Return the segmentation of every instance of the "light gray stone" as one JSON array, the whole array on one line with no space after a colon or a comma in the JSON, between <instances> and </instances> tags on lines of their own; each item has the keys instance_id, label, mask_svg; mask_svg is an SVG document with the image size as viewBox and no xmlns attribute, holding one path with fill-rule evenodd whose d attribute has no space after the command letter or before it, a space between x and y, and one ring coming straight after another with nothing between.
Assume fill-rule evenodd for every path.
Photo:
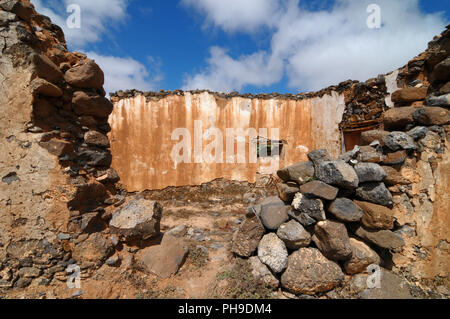
<instances>
[{"instance_id":1,"label":"light gray stone","mask_svg":"<svg viewBox=\"0 0 450 319\"><path fill-rule=\"evenodd\" d=\"M390 134L383 138L383 140L386 146L393 151L397 151L402 149L405 150L413 150L417 148L417 147L414 142L414 139L406 133L404 132L391 132Z\"/></svg>"},{"instance_id":2,"label":"light gray stone","mask_svg":"<svg viewBox=\"0 0 450 319\"><path fill-rule=\"evenodd\" d=\"M135 198L124 206L115 211L109 224L111 233L121 236L126 240L139 239L147 239L156 236L160 234L160 222L162 215L163 208L158 202L146 200L142 198Z\"/></svg>"},{"instance_id":3,"label":"light gray stone","mask_svg":"<svg viewBox=\"0 0 450 319\"><path fill-rule=\"evenodd\" d=\"M285 270L288 264L288 253L285 245L283 241L274 233L269 233L262 238L259 244L258 249L258 256L261 262L265 264L275 273L280 273Z\"/></svg>"}]
</instances>

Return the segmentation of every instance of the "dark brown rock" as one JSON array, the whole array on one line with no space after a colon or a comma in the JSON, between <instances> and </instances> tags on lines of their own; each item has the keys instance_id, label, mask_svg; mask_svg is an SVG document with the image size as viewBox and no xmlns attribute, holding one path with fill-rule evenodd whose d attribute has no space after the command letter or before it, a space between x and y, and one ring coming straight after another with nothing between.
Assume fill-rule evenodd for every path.
<instances>
[{"instance_id":1,"label":"dark brown rock","mask_svg":"<svg viewBox=\"0 0 450 319\"><path fill-rule=\"evenodd\" d=\"M370 146L360 146L360 151L357 157L358 162L374 163L378 163L382 162L384 158L383 154L379 153L376 149ZM380 141L381 145L382 141Z\"/></svg>"},{"instance_id":2,"label":"dark brown rock","mask_svg":"<svg viewBox=\"0 0 450 319\"><path fill-rule=\"evenodd\" d=\"M390 130L402 130L406 128L406 126L414 123L414 119L413 114L419 109L414 107L401 107L399 108L392 108L388 110L384 113L384 123L385 129Z\"/></svg>"},{"instance_id":3,"label":"dark brown rock","mask_svg":"<svg viewBox=\"0 0 450 319\"><path fill-rule=\"evenodd\" d=\"M290 181L298 183L300 185L306 183L312 179L314 175L314 165L310 162L302 162L284 168L278 171L277 174L283 181L288 182Z\"/></svg>"},{"instance_id":4,"label":"dark brown rock","mask_svg":"<svg viewBox=\"0 0 450 319\"><path fill-rule=\"evenodd\" d=\"M356 231L355 234L359 237L368 242L379 247L387 249L396 250L400 248L405 245L405 243L401 236L389 230L379 230L379 231L364 229L363 227L359 227Z\"/></svg>"},{"instance_id":5,"label":"dark brown rock","mask_svg":"<svg viewBox=\"0 0 450 319\"><path fill-rule=\"evenodd\" d=\"M389 134L389 132L381 130L371 130L363 132L362 131L360 138L360 145L365 146L370 145L370 144L375 141L379 141L381 145L383 142L382 143L383 138Z\"/></svg>"},{"instance_id":6,"label":"dark brown rock","mask_svg":"<svg viewBox=\"0 0 450 319\"><path fill-rule=\"evenodd\" d=\"M74 93L72 101L75 112L79 115L89 115L100 118L107 118L112 111L113 107L110 101L104 97L94 93L81 91L78 91Z\"/></svg>"},{"instance_id":7,"label":"dark brown rock","mask_svg":"<svg viewBox=\"0 0 450 319\"><path fill-rule=\"evenodd\" d=\"M36 78L31 82L30 87L32 90L34 94L40 94L45 96L54 97L59 97L63 95L63 93L61 89L57 86L45 80L40 78Z\"/></svg>"},{"instance_id":8,"label":"dark brown rock","mask_svg":"<svg viewBox=\"0 0 450 319\"><path fill-rule=\"evenodd\" d=\"M387 185L391 186L398 185L407 185L411 184L411 181L407 179L398 171L397 170L390 166L383 166L383 168L387 174L386 178L384 179L384 183Z\"/></svg>"},{"instance_id":9,"label":"dark brown rock","mask_svg":"<svg viewBox=\"0 0 450 319\"><path fill-rule=\"evenodd\" d=\"M9 11L16 14L17 16L26 21L29 21L33 13L33 7L31 3L26 2L22 1L11 0L9 1L3 1L0 5L4 10Z\"/></svg>"},{"instance_id":10,"label":"dark brown rock","mask_svg":"<svg viewBox=\"0 0 450 319\"><path fill-rule=\"evenodd\" d=\"M416 87L409 87L407 88L402 89L395 91L392 95L392 101L396 103L404 104L411 103L417 101L425 100L425 99L427 95L428 87L414 88Z\"/></svg>"},{"instance_id":11,"label":"dark brown rock","mask_svg":"<svg viewBox=\"0 0 450 319\"><path fill-rule=\"evenodd\" d=\"M103 237L100 233L93 233L84 241L76 245L75 246L72 252L72 258L80 264L80 265L90 267L95 266L99 266L113 253L114 249L111 242Z\"/></svg>"},{"instance_id":12,"label":"dark brown rock","mask_svg":"<svg viewBox=\"0 0 450 319\"><path fill-rule=\"evenodd\" d=\"M417 110L414 114L415 119L418 124L427 126L434 125L445 125L450 123L450 113L447 109L439 107L427 107Z\"/></svg>"},{"instance_id":13,"label":"dark brown rock","mask_svg":"<svg viewBox=\"0 0 450 319\"><path fill-rule=\"evenodd\" d=\"M48 141L45 141L39 142L39 145L44 148L51 154L59 157L62 156L66 155L70 155L74 153L74 149L72 143L71 143L67 141L55 138L53 138Z\"/></svg>"},{"instance_id":14,"label":"dark brown rock","mask_svg":"<svg viewBox=\"0 0 450 319\"><path fill-rule=\"evenodd\" d=\"M393 229L395 220L393 214L392 210L386 207L367 202L355 201L355 203L365 212L361 220L364 226L371 229L380 229L378 230L387 229Z\"/></svg>"},{"instance_id":15,"label":"dark brown rock","mask_svg":"<svg viewBox=\"0 0 450 319\"><path fill-rule=\"evenodd\" d=\"M34 70L39 77L44 79L52 83L56 83L60 81L63 77L63 75L59 68L50 60L47 56L34 53L30 55L30 62L32 63Z\"/></svg>"},{"instance_id":16,"label":"dark brown rock","mask_svg":"<svg viewBox=\"0 0 450 319\"><path fill-rule=\"evenodd\" d=\"M106 184L107 183L115 183L119 181L120 179L115 169L113 168L109 168L109 169L103 172L100 172L99 176L96 180L99 182Z\"/></svg>"},{"instance_id":17,"label":"dark brown rock","mask_svg":"<svg viewBox=\"0 0 450 319\"><path fill-rule=\"evenodd\" d=\"M391 153L388 153L384 159L383 162L384 165L388 165L392 166L396 165L400 165L404 163L407 157L407 152L403 150L395 152Z\"/></svg>"},{"instance_id":18,"label":"dark brown rock","mask_svg":"<svg viewBox=\"0 0 450 319\"><path fill-rule=\"evenodd\" d=\"M431 78L435 81L443 81L441 82L448 81L450 78L450 57L447 57L446 59L436 65L432 73Z\"/></svg>"},{"instance_id":19,"label":"dark brown rock","mask_svg":"<svg viewBox=\"0 0 450 319\"><path fill-rule=\"evenodd\" d=\"M300 192L306 195L308 195L321 198L327 200L334 200L336 197L339 190L339 189L329 185L321 181L312 181L305 184L300 187Z\"/></svg>"},{"instance_id":20,"label":"dark brown rock","mask_svg":"<svg viewBox=\"0 0 450 319\"><path fill-rule=\"evenodd\" d=\"M79 88L94 88L101 89L104 83L104 74L100 67L92 60L88 60L87 62L80 66L76 66L72 68L66 72L64 77L67 83L74 87Z\"/></svg>"},{"instance_id":21,"label":"dark brown rock","mask_svg":"<svg viewBox=\"0 0 450 319\"><path fill-rule=\"evenodd\" d=\"M442 93L442 95L449 94L450 92L450 82L447 82L446 84L441 87L439 91L441 95Z\"/></svg>"},{"instance_id":22,"label":"dark brown rock","mask_svg":"<svg viewBox=\"0 0 450 319\"><path fill-rule=\"evenodd\" d=\"M40 98L35 101L33 107L33 116L36 118L41 119L45 119L47 120L56 114L57 111L55 107L47 100Z\"/></svg>"},{"instance_id":23,"label":"dark brown rock","mask_svg":"<svg viewBox=\"0 0 450 319\"><path fill-rule=\"evenodd\" d=\"M368 266L375 264L378 265L380 262L380 258L376 252L374 251L367 245L363 242L353 238L350 238L350 243L352 251L352 256L349 260L344 263L344 269L347 274L352 275L365 272Z\"/></svg>"},{"instance_id":24,"label":"dark brown rock","mask_svg":"<svg viewBox=\"0 0 450 319\"><path fill-rule=\"evenodd\" d=\"M241 226L239 230L234 233L232 244L232 252L242 257L250 257L257 248L259 243L261 239L264 234L265 230L263 225L257 216L251 218L247 218Z\"/></svg>"},{"instance_id":25,"label":"dark brown rock","mask_svg":"<svg viewBox=\"0 0 450 319\"><path fill-rule=\"evenodd\" d=\"M111 145L107 136L97 131L89 131L85 133L84 138L84 139L87 144L105 148L107 148Z\"/></svg>"},{"instance_id":26,"label":"dark brown rock","mask_svg":"<svg viewBox=\"0 0 450 319\"><path fill-rule=\"evenodd\" d=\"M301 190L300 189L296 183L292 182L289 182L285 183L278 183L277 186L278 195L284 202L291 203L296 193L297 193Z\"/></svg>"},{"instance_id":27,"label":"dark brown rock","mask_svg":"<svg viewBox=\"0 0 450 319\"><path fill-rule=\"evenodd\" d=\"M344 275L338 264L325 258L320 252L320 251L314 248L301 248L289 257L288 267L281 277L281 286L291 293L296 294L306 294L310 295L331 290L334 288L344 280Z\"/></svg>"},{"instance_id":28,"label":"dark brown rock","mask_svg":"<svg viewBox=\"0 0 450 319\"><path fill-rule=\"evenodd\" d=\"M324 256L331 260L338 261L347 260L351 258L352 253L348 235L347 230L344 224L328 220L324 221L321 221L316 224L314 230L315 231L312 239Z\"/></svg>"},{"instance_id":29,"label":"dark brown rock","mask_svg":"<svg viewBox=\"0 0 450 319\"><path fill-rule=\"evenodd\" d=\"M135 258L137 265L146 271L154 274L161 278L168 278L176 274L184 262L189 251L183 240L169 235L164 235L164 236L160 245L152 246L139 251L135 256Z\"/></svg>"}]
</instances>

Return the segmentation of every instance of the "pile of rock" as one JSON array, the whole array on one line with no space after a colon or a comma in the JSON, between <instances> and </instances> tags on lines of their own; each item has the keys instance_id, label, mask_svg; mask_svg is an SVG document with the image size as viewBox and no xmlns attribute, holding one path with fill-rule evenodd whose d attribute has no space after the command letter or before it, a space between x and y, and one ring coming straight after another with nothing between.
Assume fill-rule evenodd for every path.
<instances>
[{"instance_id":1,"label":"pile of rock","mask_svg":"<svg viewBox=\"0 0 450 319\"><path fill-rule=\"evenodd\" d=\"M402 237L391 231L394 227L394 219L390 208L393 204L392 195L382 181L388 176L379 164L360 162L353 159L362 153L357 149L337 160L331 159L326 150L313 151L309 155L310 162L303 162L281 169L277 175L284 181L278 184L279 197L268 198L257 206L250 207L247 212L247 219L235 234L232 248L233 252L242 257L251 257L256 250L259 262L254 258L251 263L261 268L269 267L264 273L271 273L270 282L275 288L279 283L275 276L280 276L282 287L295 294L312 294L332 289L345 279L341 266L348 275L366 271L367 266L381 262L379 256L368 244L387 249L399 249L403 244ZM346 224L354 237L350 237Z\"/></svg>"},{"instance_id":2,"label":"pile of rock","mask_svg":"<svg viewBox=\"0 0 450 319\"><path fill-rule=\"evenodd\" d=\"M416 257L414 251L421 251L420 241L414 239L419 231L423 232L433 213L437 184L435 170L445 174L439 164L446 157L450 117L448 109L450 105L449 40L450 28L430 43L428 50L410 62L399 74L398 84L404 87L392 93L393 107L384 111L380 129L362 132L359 145L334 161L325 150L317 150L308 154L309 162L303 162L281 169L278 173L281 182L277 185L279 196L268 198L259 204L248 208L245 221L234 235L232 249L237 256L249 258L256 277L262 278L268 285L275 288L279 286L294 294L314 294L331 290L344 280L345 274L350 275L366 272L368 265L385 263L381 256L396 259L387 261L411 273L412 261Z\"/></svg>"},{"instance_id":3,"label":"pile of rock","mask_svg":"<svg viewBox=\"0 0 450 319\"><path fill-rule=\"evenodd\" d=\"M380 258L376 251L381 252L385 250L400 251L405 243L397 226L392 208L394 203L392 193L386 186L396 185L393 191L412 183L395 170L410 156L414 156L432 131L425 127L413 127L407 132L370 131L363 134L361 140L366 146L356 146L354 150L343 155L337 160L332 160L326 150L317 150L308 154L310 161L296 164L278 171L278 175L282 182L277 185L279 197L268 198L259 204L248 208L247 217L242 226L234 235L232 251L240 257L250 257L256 253L258 257L251 257L251 263L256 274L260 274L267 284L273 287L278 287L280 281L283 288L292 293L299 294L313 294L330 290L344 280L344 272L349 275L365 272L369 265L380 264ZM423 109L433 124L449 124L449 112L441 108L439 117L431 117L436 108ZM391 121L388 115L385 122Z\"/></svg>"}]
</instances>

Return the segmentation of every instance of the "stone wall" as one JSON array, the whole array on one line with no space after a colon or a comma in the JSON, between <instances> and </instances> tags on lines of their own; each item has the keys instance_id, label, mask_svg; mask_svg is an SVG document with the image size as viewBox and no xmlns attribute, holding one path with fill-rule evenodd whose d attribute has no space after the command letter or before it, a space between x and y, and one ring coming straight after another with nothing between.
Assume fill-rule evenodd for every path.
<instances>
[{"instance_id":1,"label":"stone wall","mask_svg":"<svg viewBox=\"0 0 450 319\"><path fill-rule=\"evenodd\" d=\"M0 3L0 29L2 53L0 57L0 282L0 288L25 287L31 284L44 285L59 279L64 281L67 276L65 269L71 263L83 261L71 253L95 230L106 226L101 218L108 206L112 204L117 193L114 183L118 181L118 175L110 168L111 156L106 133L110 130L106 120L113 106L105 97L103 72L94 62L81 53L68 53L62 31L46 17L36 13L29 1L2 1ZM88 268L92 263L83 268L85 273ZM100 236L97 241L105 240Z\"/></svg>"},{"instance_id":2,"label":"stone wall","mask_svg":"<svg viewBox=\"0 0 450 319\"><path fill-rule=\"evenodd\" d=\"M110 134L113 164L128 191L140 191L148 189L160 189L170 186L199 185L222 177L232 180L255 182L257 174L274 174L281 166L295 163L302 159L306 159L306 155L310 150L323 147L336 156L341 153L341 135L339 127L344 109L344 96L334 92L320 97L299 100L289 99L263 99L238 97L222 98L208 92L193 94L187 92L182 95L172 95L155 100L147 100L144 95L118 100L110 119L112 130ZM195 163L194 144L195 121L201 121L202 127L200 137L212 128L219 129L222 134L220 139L223 146L223 154L220 161L208 163L205 158L199 163ZM250 142L258 136L285 141L279 166L275 161L250 160ZM192 151L189 163L176 163L172 160L171 153L178 140L171 140L172 134L178 128L185 128L189 129L191 140L187 142ZM245 163L240 164L237 155L238 136L233 136L235 157L231 161L227 156L227 128L246 130L253 127L259 135L245 136ZM212 138L204 138L203 149L211 142ZM279 129L279 138L273 138L274 129ZM262 134L259 129L267 129Z\"/></svg>"}]
</instances>

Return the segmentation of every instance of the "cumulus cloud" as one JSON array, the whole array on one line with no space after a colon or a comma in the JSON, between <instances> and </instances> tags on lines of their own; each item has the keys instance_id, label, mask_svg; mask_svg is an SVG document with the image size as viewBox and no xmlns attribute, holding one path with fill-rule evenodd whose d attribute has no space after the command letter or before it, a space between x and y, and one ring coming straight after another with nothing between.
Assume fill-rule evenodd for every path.
<instances>
[{"instance_id":1,"label":"cumulus cloud","mask_svg":"<svg viewBox=\"0 0 450 319\"><path fill-rule=\"evenodd\" d=\"M187 90L199 88L204 88L216 91L225 91L240 90L245 85L251 84L254 85L268 85L275 80L280 80L282 75L280 61L274 60L264 52L257 52L251 55L238 57L239 59L232 59L223 48L213 46L210 50L210 57L208 60L208 68L204 71L192 77L187 76L186 80L186 84L183 89Z\"/></svg>"},{"instance_id":2,"label":"cumulus cloud","mask_svg":"<svg viewBox=\"0 0 450 319\"><path fill-rule=\"evenodd\" d=\"M256 31L259 26L274 26L277 19L277 13L280 8L280 0L227 0L223 1L219 0L181 0L182 4L187 7L196 9L206 15L206 25L212 25L223 28L226 31L232 32L237 31L247 31L251 32Z\"/></svg>"},{"instance_id":3,"label":"cumulus cloud","mask_svg":"<svg viewBox=\"0 0 450 319\"><path fill-rule=\"evenodd\" d=\"M108 32L108 28L113 28L122 22L126 17L126 13L128 0L64 0L60 1L50 0L45 1L41 0L31 0L35 6L37 11L45 15L49 16L54 23L62 27L66 37L67 42L74 47L82 47L88 44L99 41L100 37ZM66 22L73 11L67 12L68 6L74 4L79 5L81 12L81 28L69 28Z\"/></svg>"},{"instance_id":4,"label":"cumulus cloud","mask_svg":"<svg viewBox=\"0 0 450 319\"><path fill-rule=\"evenodd\" d=\"M100 55L94 52L87 52L86 54L91 58L95 60L97 64L101 67L105 74L105 83L104 87L107 92L114 92L119 90L134 89L145 91L155 91L158 84L162 79L161 75L157 73L151 75L146 66L143 64L131 58L124 58L112 56L106 56ZM152 57L148 57L149 62L152 62L157 70L157 64Z\"/></svg>"},{"instance_id":5,"label":"cumulus cloud","mask_svg":"<svg viewBox=\"0 0 450 319\"><path fill-rule=\"evenodd\" d=\"M223 48L212 48L206 69L197 74L185 77L185 87L194 88L206 88L225 91L240 90L247 85L269 85L277 83L283 75L287 76L291 89L300 91L315 90L349 79L364 81L379 74L391 71L404 65L406 61L425 50L429 41L436 35L442 32L448 22L442 13L426 14L420 11L419 0L376 0L381 9L382 27L378 29L368 29L366 22L369 15L366 10L373 0L337 0L329 10L312 10L299 6L299 0L283 1L276 14L277 18L274 26L272 19L260 20L273 28L270 32L271 40L271 48L267 52L259 51L254 54L235 58L230 57ZM221 17L213 22L227 31L237 31L240 27L243 32L249 32L248 27L241 27L239 23L225 25ZM206 19L214 19L216 10L221 7L217 4L214 8L210 8L206 15ZM229 71L230 66L239 70L235 73ZM233 1L237 9L246 9ZM214 0L214 3L230 2Z\"/></svg>"}]
</instances>

